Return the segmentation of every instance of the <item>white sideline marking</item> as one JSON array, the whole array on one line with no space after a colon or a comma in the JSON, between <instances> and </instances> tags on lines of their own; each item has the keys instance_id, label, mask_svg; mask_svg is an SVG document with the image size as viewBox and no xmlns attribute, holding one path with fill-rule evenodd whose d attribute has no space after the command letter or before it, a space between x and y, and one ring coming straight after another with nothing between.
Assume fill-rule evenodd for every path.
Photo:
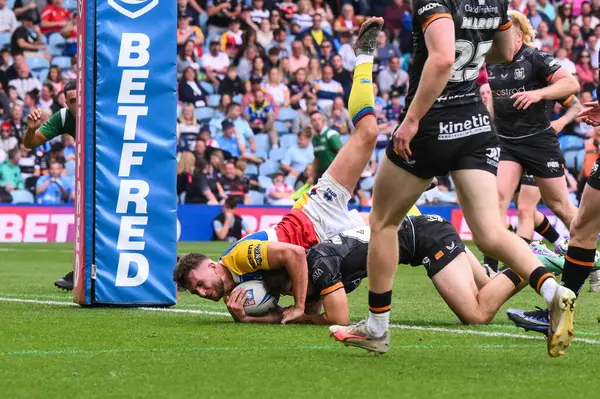
<instances>
[{"instance_id":1,"label":"white sideline marking","mask_svg":"<svg viewBox=\"0 0 600 399\"><path fill-rule=\"evenodd\" d=\"M439 327L411 326L412 325L391 324L389 328L394 328L398 329L446 333L462 335L475 335L491 337L503 337L533 340L546 340L541 335L530 335L511 333L470 330L468 329L455 329ZM207 311L203 310L185 309L157 308L140 307L131 309L140 309L146 311L194 314L221 316L230 317L229 313L225 312ZM72 302L56 301L47 301L28 299L0 297L0 302L8 302L25 303L45 305L64 306L77 307L80 306ZM600 340L575 337L573 341L596 345L600 345Z\"/></svg>"},{"instance_id":2,"label":"white sideline marking","mask_svg":"<svg viewBox=\"0 0 600 399\"><path fill-rule=\"evenodd\" d=\"M61 253L74 253L73 249L53 249L31 248L23 249L11 248L0 248L0 252L19 252L23 253L24 252L33 252L54 253L58 252Z\"/></svg>"}]
</instances>

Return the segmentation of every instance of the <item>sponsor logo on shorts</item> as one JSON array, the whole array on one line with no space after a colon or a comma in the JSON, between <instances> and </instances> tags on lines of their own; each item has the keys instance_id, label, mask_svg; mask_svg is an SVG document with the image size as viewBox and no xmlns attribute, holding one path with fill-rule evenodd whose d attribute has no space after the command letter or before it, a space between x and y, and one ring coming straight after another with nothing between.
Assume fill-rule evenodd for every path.
<instances>
[{"instance_id":1,"label":"sponsor logo on shorts","mask_svg":"<svg viewBox=\"0 0 600 399\"><path fill-rule=\"evenodd\" d=\"M261 250L262 244L249 244L247 252L247 258L250 265L252 269L257 270L262 266L263 259L261 254Z\"/></svg>"},{"instance_id":2,"label":"sponsor logo on shorts","mask_svg":"<svg viewBox=\"0 0 600 399\"><path fill-rule=\"evenodd\" d=\"M548 162L547 163L547 167L550 171L555 172L556 172L560 171L561 167L561 163L557 161L553 160L552 160Z\"/></svg>"},{"instance_id":3,"label":"sponsor logo on shorts","mask_svg":"<svg viewBox=\"0 0 600 399\"><path fill-rule=\"evenodd\" d=\"M430 264L430 260L429 257L425 257L422 259L422 263L424 266L428 266Z\"/></svg>"},{"instance_id":4,"label":"sponsor logo on shorts","mask_svg":"<svg viewBox=\"0 0 600 399\"><path fill-rule=\"evenodd\" d=\"M492 132L489 115L482 114L480 113L469 118L461 122L440 122L439 125L440 134L438 136L438 140L452 140L466 137L485 132Z\"/></svg>"},{"instance_id":5,"label":"sponsor logo on shorts","mask_svg":"<svg viewBox=\"0 0 600 399\"><path fill-rule=\"evenodd\" d=\"M525 86L520 86L522 87L507 89L498 89L494 91L495 96L498 97L510 97L515 94L518 93L524 92L526 91Z\"/></svg>"},{"instance_id":6,"label":"sponsor logo on shorts","mask_svg":"<svg viewBox=\"0 0 600 399\"><path fill-rule=\"evenodd\" d=\"M456 245L454 241L452 241L451 245L447 246L446 247L447 250L451 253L456 249Z\"/></svg>"},{"instance_id":7,"label":"sponsor logo on shorts","mask_svg":"<svg viewBox=\"0 0 600 399\"><path fill-rule=\"evenodd\" d=\"M403 159L403 163L412 168L412 166L413 168L416 162L416 160L412 160L408 159L410 160Z\"/></svg>"},{"instance_id":8,"label":"sponsor logo on shorts","mask_svg":"<svg viewBox=\"0 0 600 399\"><path fill-rule=\"evenodd\" d=\"M514 79L517 80L521 80L525 79L525 69L523 68L516 68L514 72Z\"/></svg>"},{"instance_id":9,"label":"sponsor logo on shorts","mask_svg":"<svg viewBox=\"0 0 600 399\"><path fill-rule=\"evenodd\" d=\"M333 201L333 199L338 197L338 195L330 188L328 187L327 186L326 191L323 195L324 199L328 201Z\"/></svg>"},{"instance_id":10,"label":"sponsor logo on shorts","mask_svg":"<svg viewBox=\"0 0 600 399\"><path fill-rule=\"evenodd\" d=\"M431 3L429 3L419 9L417 13L420 15L437 7L441 7L443 6L439 3L435 2Z\"/></svg>"},{"instance_id":11,"label":"sponsor logo on shorts","mask_svg":"<svg viewBox=\"0 0 600 399\"><path fill-rule=\"evenodd\" d=\"M590 173L590 176L595 175L596 175L599 169L598 163L595 163Z\"/></svg>"},{"instance_id":12,"label":"sponsor logo on shorts","mask_svg":"<svg viewBox=\"0 0 600 399\"><path fill-rule=\"evenodd\" d=\"M316 280L323 274L323 270L319 268L316 268L313 272L312 276L312 280Z\"/></svg>"},{"instance_id":13,"label":"sponsor logo on shorts","mask_svg":"<svg viewBox=\"0 0 600 399\"><path fill-rule=\"evenodd\" d=\"M500 21L501 21L500 17L491 17L487 18L483 17L482 18L472 17L463 17L461 28L462 29L480 30L484 30L497 29L500 25Z\"/></svg>"},{"instance_id":14,"label":"sponsor logo on shorts","mask_svg":"<svg viewBox=\"0 0 600 399\"><path fill-rule=\"evenodd\" d=\"M500 156L501 149L498 147L494 147L492 148L487 148L486 150L486 154L487 158L486 163L495 167L498 167Z\"/></svg>"},{"instance_id":15,"label":"sponsor logo on shorts","mask_svg":"<svg viewBox=\"0 0 600 399\"><path fill-rule=\"evenodd\" d=\"M358 278L352 281L351 280L351 284L355 287L353 288L357 288L360 285L361 281L361 280L362 279Z\"/></svg>"},{"instance_id":16,"label":"sponsor logo on shorts","mask_svg":"<svg viewBox=\"0 0 600 399\"><path fill-rule=\"evenodd\" d=\"M254 299L253 289L250 289L246 290L246 299L244 303L244 306L252 306L256 304L255 297Z\"/></svg>"}]
</instances>

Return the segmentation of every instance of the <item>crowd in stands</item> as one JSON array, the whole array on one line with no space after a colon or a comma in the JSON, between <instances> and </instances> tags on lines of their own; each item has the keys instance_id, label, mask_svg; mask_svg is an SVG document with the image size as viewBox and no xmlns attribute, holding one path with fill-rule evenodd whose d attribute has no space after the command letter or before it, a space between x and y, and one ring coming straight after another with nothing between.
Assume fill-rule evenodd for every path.
<instances>
[{"instance_id":1,"label":"crowd in stands","mask_svg":"<svg viewBox=\"0 0 600 399\"><path fill-rule=\"evenodd\" d=\"M178 195L181 203L224 204L227 198L233 198L237 204L291 204L297 190L313 183L354 130L347 108L355 59L351 45L365 16L385 15L385 30L379 35L374 67L376 110L380 132L377 147L356 191L355 202L360 205L369 205L375 172L405 104L412 47L412 13L410 0L288 0L177 0L177 70L179 105L178 132ZM26 150L21 143L27 114L32 108L42 107L46 118L66 104L61 91L65 80L74 78L76 71L76 1L70 0L25 0L0 0L0 188L20 199L20 192L30 192L37 203L61 203L72 200L74 154L70 138L60 138L33 151ZM596 100L595 86L598 82L598 52L600 45L600 0L586 1L512 0L509 7L526 13L537 32L535 46L556 56L559 63L579 78L581 85L580 102ZM600 131L576 120L561 132L559 138L565 154L566 166L574 177L573 196L577 196L599 152ZM456 203L451 178L440 176L440 186L422 196L418 203ZM558 103L552 111L557 118L564 111Z\"/></svg>"}]
</instances>

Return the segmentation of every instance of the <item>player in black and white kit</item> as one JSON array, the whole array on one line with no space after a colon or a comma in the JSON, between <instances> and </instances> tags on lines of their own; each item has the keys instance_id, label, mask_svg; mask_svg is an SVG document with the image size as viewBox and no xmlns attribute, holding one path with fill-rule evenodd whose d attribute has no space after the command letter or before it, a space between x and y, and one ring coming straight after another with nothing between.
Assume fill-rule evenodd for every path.
<instances>
[{"instance_id":1,"label":"player in black and white kit","mask_svg":"<svg viewBox=\"0 0 600 399\"><path fill-rule=\"evenodd\" d=\"M464 324L486 324L490 322L502 304L517 292L515 285L507 274L500 274L491 279L472 253L467 249L453 225L437 215L424 215L405 219L397 233L397 240L402 252L397 263L414 266L424 266L430 279L444 300ZM347 295L356 289L367 275L366 265L370 234L369 227L347 231L314 246L306 252L309 278L307 294L306 314L293 322L315 324L349 324L349 315ZM266 271L262 275L267 291L273 295L292 295L291 282L286 271ZM261 322L260 318L247 316L243 310L244 295L237 304L228 302L229 310L238 321L249 323Z\"/></svg>"},{"instance_id":2,"label":"player in black and white kit","mask_svg":"<svg viewBox=\"0 0 600 399\"><path fill-rule=\"evenodd\" d=\"M502 261L528 280L534 289L543 296L557 325L555 330L549 332L548 351L551 356L559 356L570 343L573 330L571 311L575 294L557 284L553 276L530 251L525 242L506 230L500 217L495 173L500 159L498 141L486 107L482 104L476 80L484 62L499 63L511 61L515 51L507 0L414 0L413 5L413 62L409 71L410 81L406 112L402 116L402 122L395 132L376 176L374 201L370 221L372 235L368 258L369 290L369 317L355 326L331 326L330 331L337 341L384 354L389 348L389 317L398 249L396 229L412 205L429 185L433 176L451 173L462 209L477 244L482 251Z\"/></svg>"},{"instance_id":3,"label":"player in black and white kit","mask_svg":"<svg viewBox=\"0 0 600 399\"><path fill-rule=\"evenodd\" d=\"M487 64L488 79L492 91L494 111L494 121L500 142L500 160L497 179L500 202L501 217L505 220L508 208L521 179L523 173L534 176L544 202L565 225L569 226L577 211L569 199L567 185L564 175L564 158L556 134L548 114L557 99L565 107L573 108L566 113L574 118L581 109L575 95L579 90L579 82L550 55L534 48L531 43L535 37L535 32L526 16L517 11L509 11L515 33L514 39L517 49L512 62L501 64ZM563 117L558 123L571 122Z\"/></svg>"}]
</instances>

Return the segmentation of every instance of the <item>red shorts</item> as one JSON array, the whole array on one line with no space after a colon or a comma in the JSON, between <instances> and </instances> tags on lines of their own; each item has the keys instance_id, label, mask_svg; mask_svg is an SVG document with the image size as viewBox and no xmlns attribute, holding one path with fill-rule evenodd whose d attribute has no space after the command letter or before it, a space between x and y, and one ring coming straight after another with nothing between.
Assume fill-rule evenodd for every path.
<instances>
[{"instance_id":1,"label":"red shorts","mask_svg":"<svg viewBox=\"0 0 600 399\"><path fill-rule=\"evenodd\" d=\"M307 249L319 243L319 239L314 228L312 221L301 211L293 208L292 211L284 216L282 220L275 227L275 231L279 242L283 242L301 246L306 249Z\"/></svg>"}]
</instances>

